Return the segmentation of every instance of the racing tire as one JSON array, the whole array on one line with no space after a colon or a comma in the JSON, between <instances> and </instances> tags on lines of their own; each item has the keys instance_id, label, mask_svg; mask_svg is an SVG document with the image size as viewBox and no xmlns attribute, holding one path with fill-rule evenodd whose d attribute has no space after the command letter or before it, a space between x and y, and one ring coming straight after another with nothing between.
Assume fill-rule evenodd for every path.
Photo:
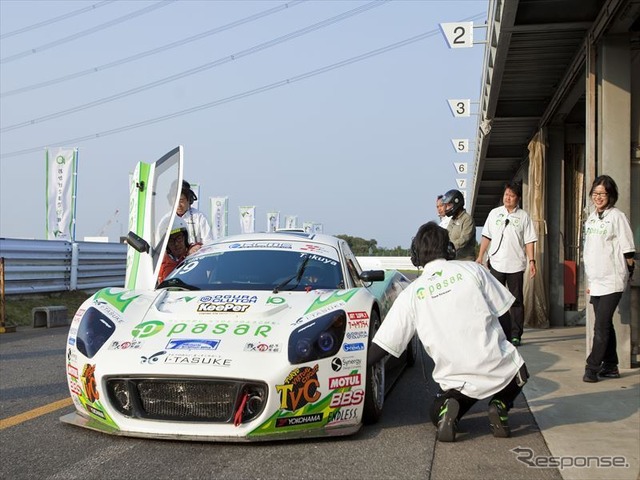
<instances>
[{"instance_id":1,"label":"racing tire","mask_svg":"<svg viewBox=\"0 0 640 480\"><path fill-rule=\"evenodd\" d=\"M406 349L406 366L411 367L415 365L417 357L419 353L419 348L420 346L417 335L414 335L410 341Z\"/></svg>"},{"instance_id":2,"label":"racing tire","mask_svg":"<svg viewBox=\"0 0 640 480\"><path fill-rule=\"evenodd\" d=\"M385 387L385 357L376 364L366 368L365 395L363 410L363 424L374 424L380 419L384 405ZM379 313L375 310L371 312L370 318L369 337L368 344L371 345L374 336L381 324Z\"/></svg>"}]
</instances>

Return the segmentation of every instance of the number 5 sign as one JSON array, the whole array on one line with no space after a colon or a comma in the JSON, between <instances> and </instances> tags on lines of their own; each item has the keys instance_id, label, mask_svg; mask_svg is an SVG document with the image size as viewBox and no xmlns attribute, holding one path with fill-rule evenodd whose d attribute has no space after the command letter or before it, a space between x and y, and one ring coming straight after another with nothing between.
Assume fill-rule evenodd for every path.
<instances>
[{"instance_id":1,"label":"number 5 sign","mask_svg":"<svg viewBox=\"0 0 640 480\"><path fill-rule=\"evenodd\" d=\"M440 27L445 37L450 48L471 48L473 45L473 22L460 22L456 23L441 23Z\"/></svg>"},{"instance_id":2,"label":"number 5 sign","mask_svg":"<svg viewBox=\"0 0 640 480\"><path fill-rule=\"evenodd\" d=\"M467 139L451 139L453 146L457 153L468 153L469 151L469 140Z\"/></svg>"}]
</instances>

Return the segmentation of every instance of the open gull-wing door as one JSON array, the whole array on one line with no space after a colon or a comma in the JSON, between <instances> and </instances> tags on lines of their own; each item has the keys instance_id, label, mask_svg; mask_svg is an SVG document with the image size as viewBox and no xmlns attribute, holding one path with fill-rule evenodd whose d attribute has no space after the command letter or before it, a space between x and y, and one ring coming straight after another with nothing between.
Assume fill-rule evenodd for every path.
<instances>
[{"instance_id":1,"label":"open gull-wing door","mask_svg":"<svg viewBox=\"0 0 640 480\"><path fill-rule=\"evenodd\" d=\"M125 288L134 289L153 289L156 284L161 262L168 242L168 233L172 225L180 195L183 176L183 146L178 146L152 164L139 162L130 178L129 233L127 239L129 246L127 253Z\"/></svg>"}]
</instances>

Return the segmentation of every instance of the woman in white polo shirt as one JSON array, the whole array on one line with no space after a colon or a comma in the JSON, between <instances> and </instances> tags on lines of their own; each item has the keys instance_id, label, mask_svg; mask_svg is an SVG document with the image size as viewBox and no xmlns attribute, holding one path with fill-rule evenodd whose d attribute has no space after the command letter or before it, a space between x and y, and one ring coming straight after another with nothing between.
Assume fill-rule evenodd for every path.
<instances>
[{"instance_id":1,"label":"woman in white polo shirt","mask_svg":"<svg viewBox=\"0 0 640 480\"><path fill-rule=\"evenodd\" d=\"M593 306L595 317L592 350L587 359L583 381L593 383L598 381L598 377L619 378L616 336L613 324L613 315L635 266L634 258L635 248L630 222L624 213L615 207L618 197L618 190L615 182L610 176L602 175L594 180L590 191L590 195L595 208L586 221L584 228L584 250L583 257L587 282L587 292L590 296L590 302Z\"/></svg>"},{"instance_id":2,"label":"woman in white polo shirt","mask_svg":"<svg viewBox=\"0 0 640 480\"><path fill-rule=\"evenodd\" d=\"M503 196L503 205L490 211L482 231L482 237L476 262L483 264L485 257L488 253L488 265L491 272L501 283L506 285L516 299L510 310L500 318L500 322L507 337L514 346L520 346L524 327L524 312L523 295L524 273L527 269L532 279L536 274L535 253L536 233L528 213L519 207L521 196L521 184L516 182L507 182L504 187Z\"/></svg>"}]
</instances>

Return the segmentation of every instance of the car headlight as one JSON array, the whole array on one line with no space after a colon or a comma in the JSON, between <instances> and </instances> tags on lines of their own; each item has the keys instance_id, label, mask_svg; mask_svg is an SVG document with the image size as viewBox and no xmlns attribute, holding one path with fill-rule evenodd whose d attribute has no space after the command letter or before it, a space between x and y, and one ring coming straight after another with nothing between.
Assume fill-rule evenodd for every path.
<instances>
[{"instance_id":1,"label":"car headlight","mask_svg":"<svg viewBox=\"0 0 640 480\"><path fill-rule=\"evenodd\" d=\"M85 357L92 358L115 332L115 323L97 309L93 307L89 307L86 311L83 316L79 326L76 341L76 347Z\"/></svg>"},{"instance_id":2,"label":"car headlight","mask_svg":"<svg viewBox=\"0 0 640 480\"><path fill-rule=\"evenodd\" d=\"M291 364L295 364L307 362L332 356L336 354L340 348L344 338L346 327L346 314L344 310L337 310L313 320L295 329L290 336L288 344L288 357Z\"/></svg>"}]
</instances>

